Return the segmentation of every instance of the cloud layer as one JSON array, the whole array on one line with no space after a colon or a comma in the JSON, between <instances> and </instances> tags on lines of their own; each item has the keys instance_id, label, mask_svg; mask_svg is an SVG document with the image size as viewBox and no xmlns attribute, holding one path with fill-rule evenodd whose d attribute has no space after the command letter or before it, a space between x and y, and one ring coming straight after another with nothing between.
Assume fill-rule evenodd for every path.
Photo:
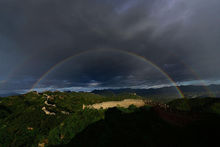
<instances>
[{"instance_id":1,"label":"cloud layer","mask_svg":"<svg viewBox=\"0 0 220 147\"><path fill-rule=\"evenodd\" d=\"M127 55L117 51L131 52L144 57L154 63L171 77L175 81L179 83L187 81L194 81L200 79L209 81L220 79L220 68L218 68L220 61L220 40L220 20L218 15L220 14L220 4L219 0L193 0L189 1L181 0L140 0L136 1L132 0L97 0L93 1L89 0L68 0L64 1L58 0L1 0L0 5L0 81L1 89L10 89L14 90L31 88L34 83L46 72L54 65L68 57L74 55L87 51L86 53L76 57L58 67L49 74L39 83L38 87L46 87L53 86L61 88L70 86L83 87L122 87L142 85L150 86L170 84L170 80L154 67L137 57Z\"/></svg>"}]
</instances>

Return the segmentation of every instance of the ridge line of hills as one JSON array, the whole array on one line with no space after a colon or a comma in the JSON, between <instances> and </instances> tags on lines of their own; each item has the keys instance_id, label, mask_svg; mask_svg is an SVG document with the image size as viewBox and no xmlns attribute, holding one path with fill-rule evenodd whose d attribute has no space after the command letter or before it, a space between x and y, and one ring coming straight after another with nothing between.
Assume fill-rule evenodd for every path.
<instances>
[{"instance_id":1,"label":"ridge line of hills","mask_svg":"<svg viewBox=\"0 0 220 147\"><path fill-rule=\"evenodd\" d=\"M169 97L176 98L179 96L176 91L176 88L173 86L169 86L171 87L153 88L145 89L144 87L143 89L137 88L121 88L113 89L109 88L103 89L96 89L92 91L91 92L91 93L102 94L110 94L129 93L135 93L141 96L146 97L152 97L160 95L163 97ZM196 85L178 86L178 87L184 94L187 97L193 98L198 97L220 97L220 85L214 84L205 86ZM20 95L20 93L13 92L5 93L1 93L1 89L0 91L0 97L4 97L16 95ZM63 91L66 92L75 92L73 91Z\"/></svg>"},{"instance_id":2,"label":"ridge line of hills","mask_svg":"<svg viewBox=\"0 0 220 147\"><path fill-rule=\"evenodd\" d=\"M163 98L167 97L171 98L175 98L179 97L178 93L176 92L176 88L173 86L169 87L157 88L156 89L152 88L148 89L134 89L130 88L112 89L107 89L97 90L93 90L92 93L103 95L112 95L122 93L133 93L139 95L143 97L153 97L151 98L158 97L163 97ZM197 86L193 85L183 86L178 86L178 87L184 95L184 96L188 98L205 97L220 97L220 85L216 85L212 84L214 85L204 86Z\"/></svg>"}]
</instances>

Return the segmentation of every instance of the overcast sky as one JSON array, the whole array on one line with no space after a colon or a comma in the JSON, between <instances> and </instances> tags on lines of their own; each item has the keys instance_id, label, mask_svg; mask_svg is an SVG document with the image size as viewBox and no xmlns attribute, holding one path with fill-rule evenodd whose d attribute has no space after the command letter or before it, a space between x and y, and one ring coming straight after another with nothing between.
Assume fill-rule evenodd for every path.
<instances>
[{"instance_id":1,"label":"overcast sky","mask_svg":"<svg viewBox=\"0 0 220 147\"><path fill-rule=\"evenodd\" d=\"M220 0L106 0L0 0L0 89L2 94L5 91L13 91L25 89L30 89L37 80L54 65L70 56L77 55L48 73L34 88L63 88L74 87L78 90L81 88L88 89L100 87L138 87L143 88L168 86L173 83L163 74L165 73L174 81L178 84L201 84L200 80L204 80L206 84L215 83L220 80L220 70L219 66L220 60ZM159 67L156 68L138 56L142 56Z\"/></svg>"}]
</instances>

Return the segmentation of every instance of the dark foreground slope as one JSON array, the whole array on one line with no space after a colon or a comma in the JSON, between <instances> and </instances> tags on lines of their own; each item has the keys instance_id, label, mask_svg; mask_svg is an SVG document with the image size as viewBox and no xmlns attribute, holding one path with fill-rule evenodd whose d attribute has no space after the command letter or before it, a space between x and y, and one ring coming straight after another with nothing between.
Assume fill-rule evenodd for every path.
<instances>
[{"instance_id":1,"label":"dark foreground slope","mask_svg":"<svg viewBox=\"0 0 220 147\"><path fill-rule=\"evenodd\" d=\"M188 120L189 122L183 126L180 124L175 125L166 120L169 118L162 119L157 111L153 108L148 109L144 108L139 109L135 112L131 113L125 113L115 108L105 111L105 119L97 122L88 126L85 130L78 134L76 136L71 142L63 146L67 147L70 146L76 146L95 147L93 146L102 147L107 146L111 147L116 146L154 146L152 147L161 146L171 146L176 147L195 146L208 146L215 145L219 143L218 136L219 138L220 124L220 117L211 114L207 115L206 119ZM180 116L181 114L177 114Z\"/></svg>"}]
</instances>

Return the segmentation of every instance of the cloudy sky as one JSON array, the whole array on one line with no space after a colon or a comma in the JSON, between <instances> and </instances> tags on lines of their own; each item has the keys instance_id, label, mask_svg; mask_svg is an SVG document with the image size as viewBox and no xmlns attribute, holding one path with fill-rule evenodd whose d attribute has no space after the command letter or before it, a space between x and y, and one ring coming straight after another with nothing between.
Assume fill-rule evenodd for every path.
<instances>
[{"instance_id":1,"label":"cloudy sky","mask_svg":"<svg viewBox=\"0 0 220 147\"><path fill-rule=\"evenodd\" d=\"M11 0L0 0L0 93L35 88L53 88L57 89L62 88L79 90L83 90L104 87L138 87L143 88L168 86L175 82L179 85L202 84L201 79L205 84L216 83L220 80L219 56L220 54L220 0L214 0L209 1L205 0L91 0ZM50 67L54 67L49 73Z\"/></svg>"}]
</instances>

